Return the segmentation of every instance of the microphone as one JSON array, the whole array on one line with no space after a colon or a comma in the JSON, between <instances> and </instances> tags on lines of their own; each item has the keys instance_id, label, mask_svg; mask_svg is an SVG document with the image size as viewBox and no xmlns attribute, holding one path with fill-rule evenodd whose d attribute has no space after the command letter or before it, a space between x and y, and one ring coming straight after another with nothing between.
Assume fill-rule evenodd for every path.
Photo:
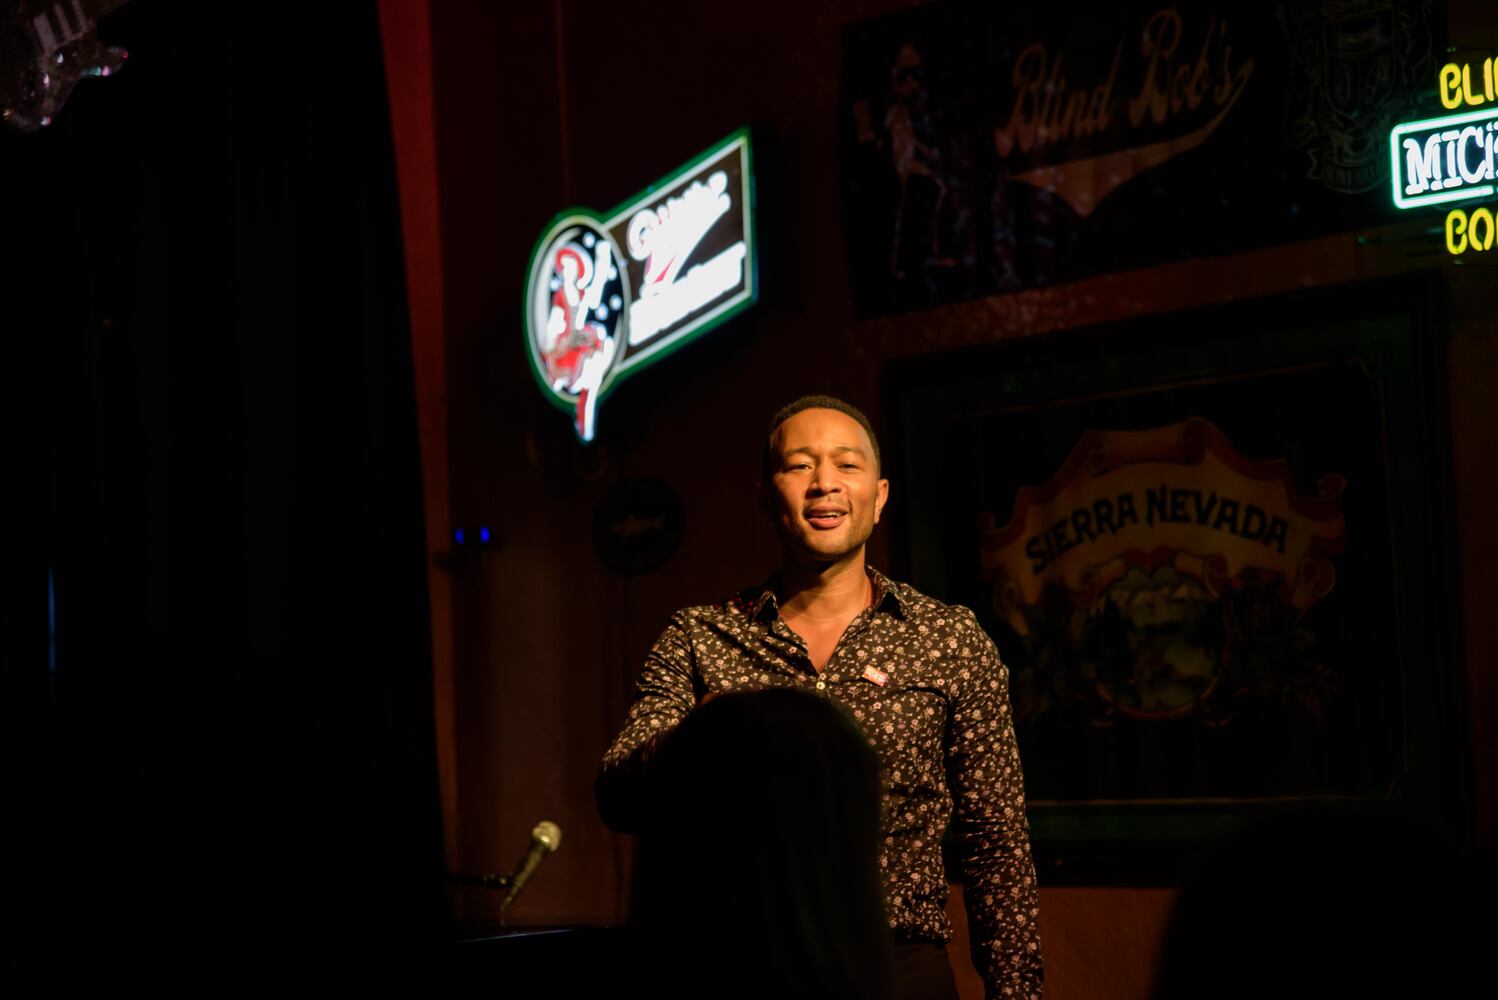
<instances>
[{"instance_id":1,"label":"microphone","mask_svg":"<svg viewBox=\"0 0 1498 1000\"><path fill-rule=\"evenodd\" d=\"M561 830L554 822L542 821L533 830L530 848L519 863L508 881L508 890L499 907L501 915L514 902L540 865L545 855L559 847L561 839Z\"/></svg>"}]
</instances>

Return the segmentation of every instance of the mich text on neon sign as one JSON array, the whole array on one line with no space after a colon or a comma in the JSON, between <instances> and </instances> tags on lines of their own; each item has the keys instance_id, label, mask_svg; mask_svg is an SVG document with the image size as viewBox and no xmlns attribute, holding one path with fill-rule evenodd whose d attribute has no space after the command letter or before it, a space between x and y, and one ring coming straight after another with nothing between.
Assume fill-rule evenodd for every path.
<instances>
[{"instance_id":1,"label":"mich text on neon sign","mask_svg":"<svg viewBox=\"0 0 1498 1000\"><path fill-rule=\"evenodd\" d=\"M1494 193L1495 170L1498 166L1498 106L1486 110L1403 124L1393 128L1390 137L1395 205L1400 208L1410 208L1489 196Z\"/></svg>"}]
</instances>

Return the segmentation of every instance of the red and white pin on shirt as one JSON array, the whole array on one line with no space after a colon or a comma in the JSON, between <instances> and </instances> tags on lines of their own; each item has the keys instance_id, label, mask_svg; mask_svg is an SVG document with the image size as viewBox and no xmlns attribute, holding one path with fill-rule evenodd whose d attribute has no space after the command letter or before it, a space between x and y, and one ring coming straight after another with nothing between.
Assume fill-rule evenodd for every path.
<instances>
[{"instance_id":1,"label":"red and white pin on shirt","mask_svg":"<svg viewBox=\"0 0 1498 1000\"><path fill-rule=\"evenodd\" d=\"M862 676L866 679L882 687L886 682L888 678L888 674L871 665L863 670Z\"/></svg>"}]
</instances>

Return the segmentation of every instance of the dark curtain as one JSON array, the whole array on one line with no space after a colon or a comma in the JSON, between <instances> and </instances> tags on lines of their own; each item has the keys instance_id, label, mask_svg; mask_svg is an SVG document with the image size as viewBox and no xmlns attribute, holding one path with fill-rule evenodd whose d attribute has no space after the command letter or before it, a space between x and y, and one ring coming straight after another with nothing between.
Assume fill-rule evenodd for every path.
<instances>
[{"instance_id":1,"label":"dark curtain","mask_svg":"<svg viewBox=\"0 0 1498 1000\"><path fill-rule=\"evenodd\" d=\"M120 75L82 83L49 130L0 134L0 177L5 178L0 289L0 679L5 740L1 978L29 995L190 991L208 995L319 980L381 982L416 971L445 930L418 454L396 186L374 3L207 3L136 0L101 22L100 33L131 56Z\"/></svg>"}]
</instances>

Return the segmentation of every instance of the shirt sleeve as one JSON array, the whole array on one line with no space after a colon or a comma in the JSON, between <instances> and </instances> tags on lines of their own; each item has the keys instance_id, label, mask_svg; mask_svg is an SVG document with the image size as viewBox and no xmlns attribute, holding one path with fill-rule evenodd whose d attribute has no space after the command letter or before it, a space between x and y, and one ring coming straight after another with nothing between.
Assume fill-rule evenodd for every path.
<instances>
[{"instance_id":1,"label":"shirt sleeve","mask_svg":"<svg viewBox=\"0 0 1498 1000\"><path fill-rule=\"evenodd\" d=\"M694 709L696 698L693 675L693 654L684 611L677 613L650 650L637 684L636 694L623 727L604 756L595 783L595 799L603 822L617 833L632 833L638 831L648 796L648 761L661 739Z\"/></svg>"},{"instance_id":2,"label":"shirt sleeve","mask_svg":"<svg viewBox=\"0 0 1498 1000\"><path fill-rule=\"evenodd\" d=\"M987 998L1039 999L1043 993L1043 966L1038 925L1038 890L1031 853L1021 768L1012 722L1007 671L991 639L982 631L971 611L962 608L967 627L960 630L958 651L964 660L953 705L948 747L948 778L954 801L954 829L963 878L973 960L986 985Z\"/></svg>"}]
</instances>

